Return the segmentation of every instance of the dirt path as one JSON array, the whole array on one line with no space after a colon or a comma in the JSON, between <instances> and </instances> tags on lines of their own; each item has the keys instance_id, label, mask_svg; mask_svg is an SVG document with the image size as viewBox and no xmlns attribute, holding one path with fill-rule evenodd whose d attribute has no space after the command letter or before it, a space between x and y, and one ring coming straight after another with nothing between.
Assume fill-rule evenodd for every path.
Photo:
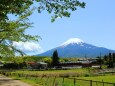
<instances>
[{"instance_id":1,"label":"dirt path","mask_svg":"<svg viewBox=\"0 0 115 86\"><path fill-rule=\"evenodd\" d=\"M33 86L26 83L22 82L21 81L9 78L2 75L0 75L0 86Z\"/></svg>"}]
</instances>

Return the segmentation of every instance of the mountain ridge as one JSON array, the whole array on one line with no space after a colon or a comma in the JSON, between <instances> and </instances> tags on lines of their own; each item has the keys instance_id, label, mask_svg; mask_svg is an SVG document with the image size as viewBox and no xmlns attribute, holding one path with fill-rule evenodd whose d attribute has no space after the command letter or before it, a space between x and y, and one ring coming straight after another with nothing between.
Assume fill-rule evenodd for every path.
<instances>
[{"instance_id":1,"label":"mountain ridge","mask_svg":"<svg viewBox=\"0 0 115 86\"><path fill-rule=\"evenodd\" d=\"M63 43L59 46L50 50L47 51L41 54L38 54L38 56L52 56L52 55L55 49L56 50L58 51L58 55L61 57L77 57L81 58L86 56L90 58L93 58L99 56L101 53L102 56L108 54L110 52L115 52L115 50L108 49L103 47L98 47L94 45L86 43L82 40L78 38L74 38L70 39Z\"/></svg>"}]
</instances>

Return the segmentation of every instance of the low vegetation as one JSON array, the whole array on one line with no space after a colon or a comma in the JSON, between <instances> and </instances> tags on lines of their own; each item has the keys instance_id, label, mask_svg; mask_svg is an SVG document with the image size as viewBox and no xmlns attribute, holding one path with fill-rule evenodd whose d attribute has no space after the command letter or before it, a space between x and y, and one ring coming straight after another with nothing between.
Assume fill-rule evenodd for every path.
<instances>
[{"instance_id":1,"label":"low vegetation","mask_svg":"<svg viewBox=\"0 0 115 86\"><path fill-rule=\"evenodd\" d=\"M19 79L23 81L33 85L34 86L53 86L51 85L56 86L84 86L85 83L85 86L90 86L92 80L92 86L114 86L114 82L115 78L114 73L115 75L114 71L113 73L108 72L110 73L106 73L95 75L93 75L92 72L94 72L94 69L90 69L90 73L88 68L82 68L84 69L80 69L64 70L50 70L44 71L28 70L22 70L6 71L1 71L1 73L7 76L12 77L16 79ZM101 71L100 69L99 72ZM110 82L108 83L105 82Z\"/></svg>"},{"instance_id":2,"label":"low vegetation","mask_svg":"<svg viewBox=\"0 0 115 86\"><path fill-rule=\"evenodd\" d=\"M5 65L0 72L1 74L18 79L19 79L25 82L32 84L34 86L40 86L38 85L45 86L84 86L85 83L85 86L115 86L114 82L115 78L114 73L115 75L115 69L113 69L114 65L115 57L114 59L114 54L110 54L107 56L102 57L98 57L97 62L100 66L100 70L99 68L93 68L89 67L76 69L70 69L56 70L52 68L52 58L50 57L43 57L33 56L17 57L1 58L1 61L4 62L4 66ZM44 70L38 69L27 69L27 62L44 62L48 64L48 68ZM58 61L61 62L76 62L80 59L76 58L59 58ZM53 67L57 66L58 62L57 64L53 65ZM57 57L59 56L54 56ZM8 70L11 69L10 71Z\"/></svg>"}]
</instances>

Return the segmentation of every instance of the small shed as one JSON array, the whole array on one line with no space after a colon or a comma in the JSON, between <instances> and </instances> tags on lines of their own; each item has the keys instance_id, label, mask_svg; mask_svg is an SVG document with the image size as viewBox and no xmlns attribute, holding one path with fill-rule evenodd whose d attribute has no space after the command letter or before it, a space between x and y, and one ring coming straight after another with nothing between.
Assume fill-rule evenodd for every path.
<instances>
[{"instance_id":1,"label":"small shed","mask_svg":"<svg viewBox=\"0 0 115 86\"><path fill-rule=\"evenodd\" d=\"M47 69L48 65L47 63L43 62L39 62L37 63L40 70L41 69Z\"/></svg>"}]
</instances>

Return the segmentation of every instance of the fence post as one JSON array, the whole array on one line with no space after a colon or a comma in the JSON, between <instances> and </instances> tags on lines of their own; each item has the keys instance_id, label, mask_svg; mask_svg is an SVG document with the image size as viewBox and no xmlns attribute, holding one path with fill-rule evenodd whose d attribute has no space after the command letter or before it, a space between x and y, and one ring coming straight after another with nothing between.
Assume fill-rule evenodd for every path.
<instances>
[{"instance_id":1,"label":"fence post","mask_svg":"<svg viewBox=\"0 0 115 86\"><path fill-rule=\"evenodd\" d=\"M64 78L63 76L62 86L63 86L64 82Z\"/></svg>"},{"instance_id":2,"label":"fence post","mask_svg":"<svg viewBox=\"0 0 115 86\"><path fill-rule=\"evenodd\" d=\"M104 83L102 79L103 86L104 86Z\"/></svg>"},{"instance_id":3,"label":"fence post","mask_svg":"<svg viewBox=\"0 0 115 86\"><path fill-rule=\"evenodd\" d=\"M76 79L74 77L74 86L76 85Z\"/></svg>"},{"instance_id":4,"label":"fence post","mask_svg":"<svg viewBox=\"0 0 115 86\"><path fill-rule=\"evenodd\" d=\"M92 86L92 80L90 80L90 86Z\"/></svg>"},{"instance_id":5,"label":"fence post","mask_svg":"<svg viewBox=\"0 0 115 86\"><path fill-rule=\"evenodd\" d=\"M96 86L98 86L97 82L96 81Z\"/></svg>"}]
</instances>

